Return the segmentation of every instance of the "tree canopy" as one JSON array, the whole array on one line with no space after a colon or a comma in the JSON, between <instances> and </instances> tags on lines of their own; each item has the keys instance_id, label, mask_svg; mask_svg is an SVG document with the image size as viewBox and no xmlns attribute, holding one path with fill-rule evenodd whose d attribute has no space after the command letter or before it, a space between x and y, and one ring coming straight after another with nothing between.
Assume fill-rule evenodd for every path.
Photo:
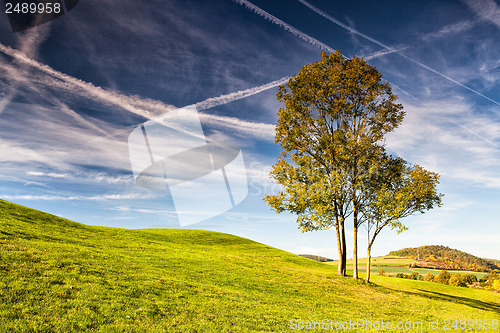
<instances>
[{"instance_id":1,"label":"tree canopy","mask_svg":"<svg viewBox=\"0 0 500 333\"><path fill-rule=\"evenodd\" d=\"M354 232L354 258L357 263L357 231L360 224L389 214L394 224L397 218L392 218L397 207L391 207L395 204L383 196L384 186L400 186L398 196L409 192L405 165L392 179L400 185L380 181L377 175L386 172L397 161L385 152L384 135L398 127L404 117L403 105L399 104L388 83L382 81L382 76L376 69L357 57L347 58L338 51L330 54L322 53L321 60L303 67L298 74L290 79L286 86L280 86L277 97L285 105L279 109L275 140L284 149L270 174L284 189L276 194L268 194L265 199L276 212L289 211L298 215L297 221L302 232L335 227L340 261L338 274L345 275L346 246L345 235L345 220L352 217ZM357 279L357 264L355 266L355 275ZM398 211L402 217L404 211Z\"/></svg>"}]
</instances>

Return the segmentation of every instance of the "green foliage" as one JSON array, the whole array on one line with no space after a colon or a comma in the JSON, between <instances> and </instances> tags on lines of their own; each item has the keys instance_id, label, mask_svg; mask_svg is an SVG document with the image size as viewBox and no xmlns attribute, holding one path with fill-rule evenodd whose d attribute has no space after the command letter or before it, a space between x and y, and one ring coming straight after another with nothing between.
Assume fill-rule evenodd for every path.
<instances>
[{"instance_id":1,"label":"green foliage","mask_svg":"<svg viewBox=\"0 0 500 333\"><path fill-rule=\"evenodd\" d=\"M433 282L434 282L434 275L432 273L428 272L427 273L424 277L424 281Z\"/></svg>"},{"instance_id":2,"label":"green foliage","mask_svg":"<svg viewBox=\"0 0 500 333\"><path fill-rule=\"evenodd\" d=\"M485 282L485 287L488 289L496 290L500 289L500 276L496 271L492 271L491 273L486 276L485 275L486 284Z\"/></svg>"},{"instance_id":3,"label":"green foliage","mask_svg":"<svg viewBox=\"0 0 500 333\"><path fill-rule=\"evenodd\" d=\"M399 232L403 232L406 228L398 221L417 212L422 213L434 207L441 205L441 194L436 193L436 187L439 182L439 174L428 171L418 165L410 166L404 160L390 156L383 156L383 161L376 175L372 177L369 189L367 191L370 198L370 203L365 212L368 222L368 230L373 229L372 241L384 227L388 225Z\"/></svg>"},{"instance_id":4,"label":"green foliage","mask_svg":"<svg viewBox=\"0 0 500 333\"><path fill-rule=\"evenodd\" d=\"M492 285L492 289L495 290L500 290L500 280L498 279L497 279L493 281Z\"/></svg>"},{"instance_id":5,"label":"green foliage","mask_svg":"<svg viewBox=\"0 0 500 333\"><path fill-rule=\"evenodd\" d=\"M461 275L457 274L452 274L449 280L448 279L448 284L452 286L465 287L467 287L467 285L463 279L462 279Z\"/></svg>"},{"instance_id":6,"label":"green foliage","mask_svg":"<svg viewBox=\"0 0 500 333\"><path fill-rule=\"evenodd\" d=\"M368 252L377 236L386 225L401 232L406 229L399 220L416 212L423 212L441 204L440 197L436 191L439 176L416 165L411 167L402 159L387 154L384 147L384 135L398 127L403 120L404 114L402 105L396 103L397 96L393 94L388 82L382 83L382 76L375 67L370 66L362 59L355 57L348 59L338 51L328 55L323 52L321 60L303 67L297 75L293 76L285 86L280 87L277 97L284 105L278 112L275 141L284 149L270 174L284 189L276 194L268 194L264 199L272 209L279 213L287 211L298 215L297 222L302 232L336 227L339 256L345 262L345 239L344 220L352 214L354 230L354 260L357 260L357 229L362 224L367 222L369 231L374 228L368 247ZM357 279L357 264L353 275Z\"/></svg>"},{"instance_id":7,"label":"green foliage","mask_svg":"<svg viewBox=\"0 0 500 333\"><path fill-rule=\"evenodd\" d=\"M422 280L422 276L415 272L410 273L412 274L397 273L395 276L395 277L400 278L402 278L414 280Z\"/></svg>"},{"instance_id":8,"label":"green foliage","mask_svg":"<svg viewBox=\"0 0 500 333\"><path fill-rule=\"evenodd\" d=\"M434 282L445 284L448 284L449 279L451 278L451 274L444 270L445 271L441 271L438 275L434 277Z\"/></svg>"},{"instance_id":9,"label":"green foliage","mask_svg":"<svg viewBox=\"0 0 500 333\"><path fill-rule=\"evenodd\" d=\"M304 231L327 229L337 223L336 217L346 217L350 210L353 190L359 190L364 178L371 172L374 166L373 156L380 153L381 148L377 143L385 134L398 126L402 121L404 114L401 105L395 103L396 97L387 83L381 83L381 74L363 60L356 57L346 60L338 50L330 55L322 53L322 60L303 67L298 74L292 77L286 86L280 86L277 99L284 103L284 107L279 110L275 141L281 145L284 150L270 174L285 189L274 195L267 195L265 200L276 212L289 211L298 215L299 227Z\"/></svg>"},{"instance_id":10,"label":"green foliage","mask_svg":"<svg viewBox=\"0 0 500 333\"><path fill-rule=\"evenodd\" d=\"M408 248L396 251L391 251L389 255L399 256L416 259L419 257L422 261L418 262L420 267L433 267L441 269L466 270L470 271L487 272L500 268L492 261L486 260L461 251L444 246L433 245L414 248ZM424 260L430 260L427 264Z\"/></svg>"},{"instance_id":11,"label":"green foliage","mask_svg":"<svg viewBox=\"0 0 500 333\"><path fill-rule=\"evenodd\" d=\"M472 284L476 282L478 282L478 280L476 276L472 274L462 274L462 280L468 285Z\"/></svg>"}]
</instances>

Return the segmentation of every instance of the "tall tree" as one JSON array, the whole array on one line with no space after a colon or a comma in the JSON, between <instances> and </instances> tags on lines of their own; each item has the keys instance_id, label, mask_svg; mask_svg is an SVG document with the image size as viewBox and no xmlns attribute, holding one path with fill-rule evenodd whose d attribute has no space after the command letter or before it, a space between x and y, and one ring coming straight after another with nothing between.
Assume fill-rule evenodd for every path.
<instances>
[{"instance_id":1,"label":"tall tree","mask_svg":"<svg viewBox=\"0 0 500 333\"><path fill-rule=\"evenodd\" d=\"M322 53L320 61L304 66L297 75L293 76L285 87L281 85L277 97L285 105L279 110L275 141L284 149L271 173L277 183L283 185L283 190L274 195L268 194L265 199L276 212L289 211L297 214L299 226L303 232L322 229L336 228L339 257L339 274L345 275L346 250L345 235L345 220L352 215L355 235L354 241L355 277L357 279L357 231L360 224L359 214L360 208L364 203L360 198L360 194L368 177L369 172L373 167L373 160L383 148L381 144L384 134L396 128L401 122L404 116L402 105L396 103L396 98L388 84L381 82L381 74L362 59L344 57L339 50L331 54Z\"/></svg>"},{"instance_id":2,"label":"tall tree","mask_svg":"<svg viewBox=\"0 0 500 333\"><path fill-rule=\"evenodd\" d=\"M366 226L368 233L367 260L367 267L366 282L370 281L371 257L371 249L376 238L383 229L388 226L399 233L407 229L400 220L415 213L422 213L437 206L441 206L441 200L442 194L438 194L436 188L439 181L439 174L428 171L418 165L411 166L401 158L395 158L389 155L383 155L377 171L372 173L363 193L368 203L364 208L364 215L366 219Z\"/></svg>"}]
</instances>

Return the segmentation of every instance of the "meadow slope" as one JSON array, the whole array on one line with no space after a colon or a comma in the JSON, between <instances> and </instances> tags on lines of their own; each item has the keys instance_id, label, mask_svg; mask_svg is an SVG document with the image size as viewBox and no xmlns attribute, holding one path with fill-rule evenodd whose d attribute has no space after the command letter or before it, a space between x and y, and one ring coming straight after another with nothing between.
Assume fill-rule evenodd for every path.
<instances>
[{"instance_id":1,"label":"meadow slope","mask_svg":"<svg viewBox=\"0 0 500 333\"><path fill-rule=\"evenodd\" d=\"M491 323L500 320L500 295L496 293L416 281L375 276L373 285L336 276L332 266L317 262L246 239L226 234L196 230L171 229L133 230L88 226L0 200L0 332L258 332L291 332L290 321L304 323L325 320L334 324L360 320L379 322L423 322L423 328L408 329L403 332L427 332L427 322L437 320L441 328L432 332L443 331L444 320L487 320ZM373 332L364 325L356 332Z\"/></svg>"}]
</instances>

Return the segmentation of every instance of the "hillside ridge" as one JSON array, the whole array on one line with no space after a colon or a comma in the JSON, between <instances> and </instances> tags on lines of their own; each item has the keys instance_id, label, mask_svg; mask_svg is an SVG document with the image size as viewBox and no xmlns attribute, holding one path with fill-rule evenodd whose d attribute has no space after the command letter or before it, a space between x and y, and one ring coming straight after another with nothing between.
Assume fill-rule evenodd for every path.
<instances>
[{"instance_id":1,"label":"hillside ridge","mask_svg":"<svg viewBox=\"0 0 500 333\"><path fill-rule=\"evenodd\" d=\"M456 249L441 245L427 245L414 248L406 248L399 250L390 252L389 255L404 257L416 260L416 263L411 267L432 268L450 270L464 270L480 272L490 272L494 270L500 270L500 267L492 260L484 259Z\"/></svg>"}]
</instances>

